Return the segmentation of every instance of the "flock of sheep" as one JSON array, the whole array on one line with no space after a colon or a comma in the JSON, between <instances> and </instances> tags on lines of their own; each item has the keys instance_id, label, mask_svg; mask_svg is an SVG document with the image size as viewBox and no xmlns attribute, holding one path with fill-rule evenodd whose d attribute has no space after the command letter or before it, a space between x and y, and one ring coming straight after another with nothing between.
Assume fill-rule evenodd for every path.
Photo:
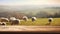
<instances>
[{"instance_id":1,"label":"flock of sheep","mask_svg":"<svg viewBox=\"0 0 60 34\"><path fill-rule=\"evenodd\" d=\"M9 19L7 18L1 17L0 20L0 25L6 25L7 22L10 22L12 26L13 25L18 25L19 24L21 20L14 17L10 17ZM28 17L26 16L24 16L23 19L24 21L28 21ZM31 18L32 22L36 21L37 18L35 17L33 17ZM48 25L49 24L54 20L51 18L50 17L48 21L49 21Z\"/></svg>"}]
</instances>

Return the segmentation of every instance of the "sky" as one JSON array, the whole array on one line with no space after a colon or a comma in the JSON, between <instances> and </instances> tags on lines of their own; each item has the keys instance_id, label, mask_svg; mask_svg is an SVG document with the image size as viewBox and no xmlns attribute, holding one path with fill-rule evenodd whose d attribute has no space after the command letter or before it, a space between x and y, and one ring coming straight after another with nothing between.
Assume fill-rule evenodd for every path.
<instances>
[{"instance_id":1,"label":"sky","mask_svg":"<svg viewBox=\"0 0 60 34\"><path fill-rule=\"evenodd\" d=\"M0 5L5 5L12 6L16 6L27 5L60 5L60 0L0 0Z\"/></svg>"}]
</instances>

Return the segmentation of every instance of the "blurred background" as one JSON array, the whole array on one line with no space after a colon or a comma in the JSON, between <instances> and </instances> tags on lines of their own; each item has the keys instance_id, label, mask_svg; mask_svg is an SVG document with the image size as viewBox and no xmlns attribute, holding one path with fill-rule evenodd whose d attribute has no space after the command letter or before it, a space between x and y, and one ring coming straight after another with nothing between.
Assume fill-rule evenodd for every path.
<instances>
[{"instance_id":1,"label":"blurred background","mask_svg":"<svg viewBox=\"0 0 60 34\"><path fill-rule=\"evenodd\" d=\"M29 17L30 18L33 16L35 16L39 18L45 18L49 17L58 18L60 17L60 0L0 0L0 17L8 17L8 18L12 16L13 16L17 18L21 18L25 15Z\"/></svg>"}]
</instances>

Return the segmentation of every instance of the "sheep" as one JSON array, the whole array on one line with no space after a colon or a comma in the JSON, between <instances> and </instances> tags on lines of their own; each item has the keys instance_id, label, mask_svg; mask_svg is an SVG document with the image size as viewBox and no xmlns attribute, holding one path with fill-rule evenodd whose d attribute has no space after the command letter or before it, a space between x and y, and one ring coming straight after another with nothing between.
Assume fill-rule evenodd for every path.
<instances>
[{"instance_id":1,"label":"sheep","mask_svg":"<svg viewBox=\"0 0 60 34\"><path fill-rule=\"evenodd\" d=\"M16 20L16 18L14 17L10 17L10 20Z\"/></svg>"},{"instance_id":2,"label":"sheep","mask_svg":"<svg viewBox=\"0 0 60 34\"><path fill-rule=\"evenodd\" d=\"M13 22L11 21L16 20L16 18L14 17L10 17L9 20L9 22Z\"/></svg>"},{"instance_id":3,"label":"sheep","mask_svg":"<svg viewBox=\"0 0 60 34\"><path fill-rule=\"evenodd\" d=\"M16 19L15 17L11 17L9 22L11 22L11 25L16 25L20 23L20 19Z\"/></svg>"},{"instance_id":4,"label":"sheep","mask_svg":"<svg viewBox=\"0 0 60 34\"><path fill-rule=\"evenodd\" d=\"M26 21L28 21L28 17L27 16L23 16L23 20Z\"/></svg>"},{"instance_id":5,"label":"sheep","mask_svg":"<svg viewBox=\"0 0 60 34\"><path fill-rule=\"evenodd\" d=\"M9 19L7 18L2 17L1 19L0 17L0 21L3 22L9 22Z\"/></svg>"},{"instance_id":6,"label":"sheep","mask_svg":"<svg viewBox=\"0 0 60 34\"><path fill-rule=\"evenodd\" d=\"M19 24L21 20L20 19L16 19L18 22L19 20Z\"/></svg>"},{"instance_id":7,"label":"sheep","mask_svg":"<svg viewBox=\"0 0 60 34\"><path fill-rule=\"evenodd\" d=\"M11 23L11 25L18 25L20 22L20 20L16 19L17 20L12 20Z\"/></svg>"},{"instance_id":8,"label":"sheep","mask_svg":"<svg viewBox=\"0 0 60 34\"><path fill-rule=\"evenodd\" d=\"M6 22L0 22L0 25L6 25Z\"/></svg>"},{"instance_id":9,"label":"sheep","mask_svg":"<svg viewBox=\"0 0 60 34\"><path fill-rule=\"evenodd\" d=\"M36 17L32 17L32 22L36 21Z\"/></svg>"},{"instance_id":10,"label":"sheep","mask_svg":"<svg viewBox=\"0 0 60 34\"><path fill-rule=\"evenodd\" d=\"M49 23L50 25L53 20L53 18L48 18L48 23L49 21L48 25Z\"/></svg>"}]
</instances>

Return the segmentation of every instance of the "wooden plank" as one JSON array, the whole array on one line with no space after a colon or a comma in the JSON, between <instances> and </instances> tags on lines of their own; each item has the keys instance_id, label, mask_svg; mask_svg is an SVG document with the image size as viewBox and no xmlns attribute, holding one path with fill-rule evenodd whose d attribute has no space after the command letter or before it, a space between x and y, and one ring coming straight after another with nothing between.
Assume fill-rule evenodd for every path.
<instances>
[{"instance_id":1,"label":"wooden plank","mask_svg":"<svg viewBox=\"0 0 60 34\"><path fill-rule=\"evenodd\" d=\"M0 26L0 32L60 32L60 26Z\"/></svg>"}]
</instances>

